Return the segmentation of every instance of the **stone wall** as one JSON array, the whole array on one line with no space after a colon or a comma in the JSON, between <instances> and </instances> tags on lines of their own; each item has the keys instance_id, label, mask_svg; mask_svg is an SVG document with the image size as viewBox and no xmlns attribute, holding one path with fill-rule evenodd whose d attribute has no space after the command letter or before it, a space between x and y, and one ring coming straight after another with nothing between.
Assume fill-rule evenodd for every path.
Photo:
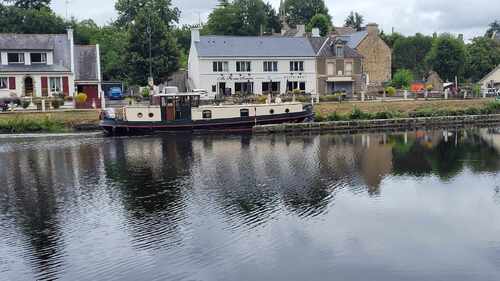
<instances>
[{"instance_id":1,"label":"stone wall","mask_svg":"<svg viewBox=\"0 0 500 281\"><path fill-rule=\"evenodd\" d=\"M364 56L363 64L364 72L368 74L370 83L380 85L384 82L391 80L392 76L391 70L392 56L391 50L383 40L379 36L378 27L373 24L368 26L368 34L356 49L360 53Z\"/></svg>"}]
</instances>

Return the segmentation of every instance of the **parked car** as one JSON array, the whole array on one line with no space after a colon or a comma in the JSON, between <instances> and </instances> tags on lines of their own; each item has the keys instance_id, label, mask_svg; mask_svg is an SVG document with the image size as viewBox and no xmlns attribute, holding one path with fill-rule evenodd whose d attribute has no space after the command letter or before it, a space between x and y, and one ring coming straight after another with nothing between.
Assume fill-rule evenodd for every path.
<instances>
[{"instance_id":1,"label":"parked car","mask_svg":"<svg viewBox=\"0 0 500 281\"><path fill-rule=\"evenodd\" d=\"M111 88L110 88L107 95L110 100L120 100L124 99L124 97L122 89L119 87L113 87Z\"/></svg>"}]
</instances>

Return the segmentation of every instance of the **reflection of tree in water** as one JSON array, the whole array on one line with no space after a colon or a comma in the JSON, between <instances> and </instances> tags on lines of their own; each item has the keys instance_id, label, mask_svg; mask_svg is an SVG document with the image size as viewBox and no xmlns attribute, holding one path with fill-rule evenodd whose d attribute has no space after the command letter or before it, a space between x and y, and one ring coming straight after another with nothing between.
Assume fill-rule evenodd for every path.
<instances>
[{"instance_id":1,"label":"reflection of tree in water","mask_svg":"<svg viewBox=\"0 0 500 281\"><path fill-rule=\"evenodd\" d=\"M424 140L420 139L412 140L405 144L402 137L398 137L394 138L393 154L394 174L408 174L418 176L422 176L430 174L435 174L444 179L449 179L457 175L466 167L470 168L474 172L498 171L500 164L498 151L482 138L477 130L456 132L448 141L439 133L432 133L431 135L434 141Z\"/></svg>"},{"instance_id":2,"label":"reflection of tree in water","mask_svg":"<svg viewBox=\"0 0 500 281\"><path fill-rule=\"evenodd\" d=\"M190 170L192 162L192 148L190 139L169 136L164 138L144 139L130 139L118 140L105 149L105 164L106 174L111 186L120 190L122 204L125 210L132 235L138 247L153 248L158 245L162 245L172 239L178 240L176 233L178 225L183 218L184 203L183 198L183 192L190 187Z\"/></svg>"}]
</instances>

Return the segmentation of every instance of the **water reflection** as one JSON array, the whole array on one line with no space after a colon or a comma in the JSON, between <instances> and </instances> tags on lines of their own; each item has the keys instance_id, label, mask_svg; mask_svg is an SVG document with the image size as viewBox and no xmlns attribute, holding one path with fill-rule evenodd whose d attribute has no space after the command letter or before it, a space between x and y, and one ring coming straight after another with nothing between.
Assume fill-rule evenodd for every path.
<instances>
[{"instance_id":1,"label":"water reflection","mask_svg":"<svg viewBox=\"0 0 500 281\"><path fill-rule=\"evenodd\" d=\"M500 187L496 181L500 165L500 134L495 129L469 129L465 130L414 131L386 134L335 135L331 134L253 136L249 135L179 136L158 136L108 139L98 138L52 138L33 140L0 139L0 176L4 184L0 185L0 244L0 280L136 280L140 279L187 280L227 280L248 274L248 280L263 278L298 280L265 270L258 274L258 260L279 256L282 260L269 263L279 269L289 268L295 256L304 253L311 260L307 265L321 275L335 271L341 272L357 263L337 253L367 251L361 245L369 241L352 239L345 242L339 238L342 227L353 236L372 239L341 216L360 211L377 213L396 198L408 204L411 195L405 194L405 185L418 187L419 192L430 194L428 185L444 187L460 178L464 182L482 182L490 195L488 199L482 199L490 214L498 211ZM495 260L499 260L500 239L489 241L488 255ZM377 272L383 279L396 280L393 275L375 270L372 264L358 265L369 272ZM377 220L387 220L405 208L399 205ZM361 224L371 225L374 217L358 215ZM392 218L393 229L412 226ZM462 190L457 196L482 196L482 190L476 194ZM392 260L384 250L379 250L380 260ZM413 274L409 268L398 277L409 277ZM462 211L478 211L467 205L462 205ZM368 262L364 256L355 256L359 262ZM498 277L500 268L494 267L489 273L496 272ZM455 223L454 218L449 218L449 225ZM328 247L318 241L326 240ZM329 239L321 233L330 233ZM321 279L309 275L311 280ZM405 246L394 250L404 251Z\"/></svg>"}]
</instances>

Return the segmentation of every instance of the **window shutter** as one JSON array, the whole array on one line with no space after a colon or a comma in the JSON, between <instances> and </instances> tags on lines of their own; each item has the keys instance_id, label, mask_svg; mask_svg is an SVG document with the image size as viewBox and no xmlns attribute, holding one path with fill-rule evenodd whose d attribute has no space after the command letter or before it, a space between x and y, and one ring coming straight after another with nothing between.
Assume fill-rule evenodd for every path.
<instances>
[{"instance_id":1,"label":"window shutter","mask_svg":"<svg viewBox=\"0 0 500 281\"><path fill-rule=\"evenodd\" d=\"M16 78L14 77L9 77L9 89L11 90L15 90L16 88Z\"/></svg>"},{"instance_id":2,"label":"window shutter","mask_svg":"<svg viewBox=\"0 0 500 281\"><path fill-rule=\"evenodd\" d=\"M48 95L48 78L46 77L41 77L41 84L42 96L47 97Z\"/></svg>"},{"instance_id":3,"label":"window shutter","mask_svg":"<svg viewBox=\"0 0 500 281\"><path fill-rule=\"evenodd\" d=\"M65 96L68 96L69 94L69 84L68 77L62 77L63 87L63 92Z\"/></svg>"}]
</instances>

